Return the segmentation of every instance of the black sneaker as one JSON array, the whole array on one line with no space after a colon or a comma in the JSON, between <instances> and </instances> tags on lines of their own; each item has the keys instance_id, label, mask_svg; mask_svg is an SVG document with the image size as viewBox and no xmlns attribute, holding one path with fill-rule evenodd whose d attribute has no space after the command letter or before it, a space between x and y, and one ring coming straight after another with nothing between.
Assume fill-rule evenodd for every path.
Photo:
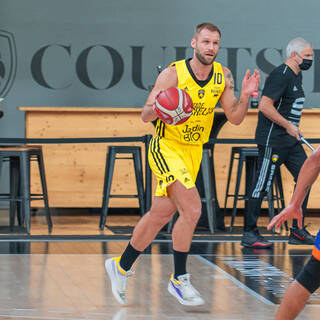
<instances>
[{"instance_id":1,"label":"black sneaker","mask_svg":"<svg viewBox=\"0 0 320 320\"><path fill-rule=\"evenodd\" d=\"M241 245L245 247L252 248L263 249L267 248L271 248L273 247L273 243L270 242L262 236L260 234L257 228L253 230L248 232L244 232L241 242Z\"/></svg>"},{"instance_id":2,"label":"black sneaker","mask_svg":"<svg viewBox=\"0 0 320 320\"><path fill-rule=\"evenodd\" d=\"M304 245L304 244L308 245L313 245L316 239L316 237L310 234L306 229L306 227L303 227L303 229L295 228L290 228L290 234L288 243L291 244L299 244Z\"/></svg>"}]
</instances>

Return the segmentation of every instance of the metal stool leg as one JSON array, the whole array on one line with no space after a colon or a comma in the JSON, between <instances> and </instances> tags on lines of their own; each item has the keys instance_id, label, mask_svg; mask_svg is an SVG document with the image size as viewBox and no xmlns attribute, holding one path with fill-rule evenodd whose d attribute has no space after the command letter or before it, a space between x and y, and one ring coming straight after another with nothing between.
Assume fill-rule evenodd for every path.
<instances>
[{"instance_id":1,"label":"metal stool leg","mask_svg":"<svg viewBox=\"0 0 320 320\"><path fill-rule=\"evenodd\" d=\"M277 210L277 214L279 214L281 209L279 208L281 207L280 200L280 195L278 186L277 177L277 173L275 173L272 185L273 186L272 191L273 189L273 200L276 201L276 207L274 209L276 213Z\"/></svg>"},{"instance_id":2,"label":"metal stool leg","mask_svg":"<svg viewBox=\"0 0 320 320\"><path fill-rule=\"evenodd\" d=\"M282 178L281 174L281 170L280 167L276 175L276 185L279 192L279 194L281 205L281 209L282 211L285 207L284 195L283 191ZM286 223L284 223L286 231L290 230L289 229L287 221L284 222Z\"/></svg>"},{"instance_id":3,"label":"metal stool leg","mask_svg":"<svg viewBox=\"0 0 320 320\"><path fill-rule=\"evenodd\" d=\"M104 181L103 198L102 209L100 219L100 229L103 230L106 222L108 207L109 199L111 190L113 171L114 173L115 157L115 152L113 148L109 146L109 148L106 160L105 178Z\"/></svg>"},{"instance_id":4,"label":"metal stool leg","mask_svg":"<svg viewBox=\"0 0 320 320\"><path fill-rule=\"evenodd\" d=\"M26 223L26 228L28 235L30 232L30 167L29 156L27 152L22 152L20 158L20 165L21 183L22 195L21 193L22 199L22 208Z\"/></svg>"},{"instance_id":5,"label":"metal stool leg","mask_svg":"<svg viewBox=\"0 0 320 320\"><path fill-rule=\"evenodd\" d=\"M22 227L24 224L25 216L24 218L22 202L21 201L17 201L16 203L17 209L17 214L19 226ZM17 165L17 169L18 187L18 197L21 198L22 190L22 188L21 183L22 185L21 179L20 166L19 162Z\"/></svg>"},{"instance_id":6,"label":"metal stool leg","mask_svg":"<svg viewBox=\"0 0 320 320\"><path fill-rule=\"evenodd\" d=\"M3 162L2 164L3 161L3 157L1 153L0 155L0 178L1 180L2 167Z\"/></svg>"},{"instance_id":7,"label":"metal stool leg","mask_svg":"<svg viewBox=\"0 0 320 320\"><path fill-rule=\"evenodd\" d=\"M206 210L209 227L211 233L213 234L215 231L216 216L215 207L212 202L216 200L214 199L213 198L213 186L212 177L210 171L209 155L208 150L203 150L203 155L201 165L201 171L203 180L205 197L203 200L206 205Z\"/></svg>"},{"instance_id":8,"label":"metal stool leg","mask_svg":"<svg viewBox=\"0 0 320 320\"><path fill-rule=\"evenodd\" d=\"M233 148L232 147L232 151L230 159L229 168L228 176L227 181L226 191L225 196L224 211L224 215L226 215L227 199L228 201L229 194L229 190L231 178L232 171L233 165L233 163L235 159L235 152Z\"/></svg>"},{"instance_id":9,"label":"metal stool leg","mask_svg":"<svg viewBox=\"0 0 320 320\"><path fill-rule=\"evenodd\" d=\"M145 194L145 211L149 211L152 201L152 176L151 171L148 160L148 150L150 142L152 138L152 135L146 135L145 138L145 190L144 188Z\"/></svg>"},{"instance_id":10,"label":"metal stool leg","mask_svg":"<svg viewBox=\"0 0 320 320\"><path fill-rule=\"evenodd\" d=\"M274 193L273 191L274 185L272 184L267 194L268 208L269 217L270 221L271 221L274 216ZM272 230L273 232L275 231L273 230Z\"/></svg>"},{"instance_id":11,"label":"metal stool leg","mask_svg":"<svg viewBox=\"0 0 320 320\"><path fill-rule=\"evenodd\" d=\"M140 215L143 216L145 212L145 201L144 196L143 177L142 166L141 149L138 149L134 151L133 156L135 173L136 181L138 196L140 212Z\"/></svg>"},{"instance_id":12,"label":"metal stool leg","mask_svg":"<svg viewBox=\"0 0 320 320\"><path fill-rule=\"evenodd\" d=\"M232 231L235 217L237 209L237 203L239 192L241 178L244 160L245 160L243 156L240 154L238 166L237 176L236 181L235 191L233 204L231 221L230 228L230 232Z\"/></svg>"},{"instance_id":13,"label":"metal stool leg","mask_svg":"<svg viewBox=\"0 0 320 320\"><path fill-rule=\"evenodd\" d=\"M45 170L42 152L40 150L38 156L37 154L37 159L39 170L41 180L43 196L45 207L47 224L49 233L51 233L52 229L52 223L50 211L49 207L48 196L46 181L45 174Z\"/></svg>"},{"instance_id":14,"label":"metal stool leg","mask_svg":"<svg viewBox=\"0 0 320 320\"><path fill-rule=\"evenodd\" d=\"M10 166L10 196L11 200L9 206L10 226L10 227L12 231L15 224L15 218L17 210L17 200L19 193L19 159L17 158L10 158L9 164ZM19 225L21 225L20 216L19 218L19 213L17 214L18 218Z\"/></svg>"},{"instance_id":15,"label":"metal stool leg","mask_svg":"<svg viewBox=\"0 0 320 320\"><path fill-rule=\"evenodd\" d=\"M277 214L279 214L281 210L281 202L279 189L277 180L277 176L275 176L274 183L274 192L275 192L274 196L276 200L277 208Z\"/></svg>"}]
</instances>

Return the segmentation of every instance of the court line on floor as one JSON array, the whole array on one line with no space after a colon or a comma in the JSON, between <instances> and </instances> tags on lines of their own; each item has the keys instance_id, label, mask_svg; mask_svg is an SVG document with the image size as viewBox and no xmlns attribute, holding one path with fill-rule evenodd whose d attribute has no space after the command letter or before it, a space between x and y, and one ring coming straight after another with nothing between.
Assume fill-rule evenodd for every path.
<instances>
[{"instance_id":1,"label":"court line on floor","mask_svg":"<svg viewBox=\"0 0 320 320\"><path fill-rule=\"evenodd\" d=\"M74 312L70 311L60 310L47 310L48 313L59 313L59 315L57 316L43 315L25 315L9 313L4 313L7 311L30 311L35 312L40 311L37 309L31 309L15 308L7 310L0 310L0 320L2 317L32 319L57 320L98 320L102 318L91 318L87 316L103 316L103 320L107 316L110 320L127 318L138 319L144 318L145 319L150 319L154 318L154 314L142 314L128 313L127 309L122 308L115 313L91 312L85 313L82 315L73 316ZM181 319L188 320L195 320L199 318L192 316L180 315L182 316L174 315L167 315L165 318L169 320ZM242 319L236 318L211 318L211 320L240 320ZM61 315L67 313L68 317Z\"/></svg>"},{"instance_id":2,"label":"court line on floor","mask_svg":"<svg viewBox=\"0 0 320 320\"><path fill-rule=\"evenodd\" d=\"M6 314L0 314L0 318L4 317L12 319L16 318L29 319L37 319L56 320L99 320L96 318L78 318L80 317L73 318L67 317L69 318L61 317L42 316L32 315L28 316L24 315Z\"/></svg>"},{"instance_id":3,"label":"court line on floor","mask_svg":"<svg viewBox=\"0 0 320 320\"><path fill-rule=\"evenodd\" d=\"M8 318L12 319L12 318L33 319L54 320L100 320L97 318L86 318L88 317L82 318L77 317L75 318L62 318L58 317L42 316L27 316L23 315L5 314L0 314L0 318L5 317L6 319ZM167 319L177 319L192 320L197 319L196 317L176 316L166 316ZM152 318L155 316L151 315L141 315L129 314L124 316L127 318L132 318L137 316L141 319L142 318ZM235 319L233 318L224 319L226 318L210 318L213 320L242 320L238 318ZM111 317L113 318L108 318L111 320L116 319L117 314L116 314Z\"/></svg>"},{"instance_id":4,"label":"court line on floor","mask_svg":"<svg viewBox=\"0 0 320 320\"><path fill-rule=\"evenodd\" d=\"M257 293L253 290L248 287L225 271L219 267L217 265L206 259L200 255L195 255L195 257L209 266L213 269L221 273L233 282L238 286L243 289L256 298L262 302L270 306L275 306L277 305L273 303L267 299Z\"/></svg>"},{"instance_id":5,"label":"court line on floor","mask_svg":"<svg viewBox=\"0 0 320 320\"><path fill-rule=\"evenodd\" d=\"M205 253L201 255L203 255L211 257L250 257L254 256L263 257L271 257L269 256L276 257L284 257L288 256L301 257L310 257L312 249L310 249L310 254L291 254L293 253L287 254L262 254L258 253L246 254L211 254ZM190 255L193 255L191 252ZM193 254L196 255L200 255L198 254Z\"/></svg>"},{"instance_id":6,"label":"court line on floor","mask_svg":"<svg viewBox=\"0 0 320 320\"><path fill-rule=\"evenodd\" d=\"M50 242L127 242L131 239L130 238L126 239L5 239L1 238L0 242ZM195 243L222 243L226 242L237 243L241 242L241 239L223 240L225 239L206 239L202 240L198 239L193 239L192 242ZM172 239L164 239L162 240L155 240L151 243L171 243ZM287 242L287 240L272 240L272 242Z\"/></svg>"}]
</instances>

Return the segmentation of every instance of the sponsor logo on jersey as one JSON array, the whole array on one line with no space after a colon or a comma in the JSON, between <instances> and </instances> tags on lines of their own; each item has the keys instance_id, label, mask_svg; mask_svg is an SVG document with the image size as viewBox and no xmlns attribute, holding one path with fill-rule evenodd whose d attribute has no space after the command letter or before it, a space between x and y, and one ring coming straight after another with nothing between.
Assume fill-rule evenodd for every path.
<instances>
[{"instance_id":1,"label":"sponsor logo on jersey","mask_svg":"<svg viewBox=\"0 0 320 320\"><path fill-rule=\"evenodd\" d=\"M211 89L211 94L212 92L213 97L217 97L221 95L222 93L222 89L219 87L215 87Z\"/></svg>"},{"instance_id":2,"label":"sponsor logo on jersey","mask_svg":"<svg viewBox=\"0 0 320 320\"><path fill-rule=\"evenodd\" d=\"M208 108L204 106L204 103L198 103L194 102L193 107L193 116L197 116L208 115L214 112L215 106L211 107Z\"/></svg>"},{"instance_id":3,"label":"sponsor logo on jersey","mask_svg":"<svg viewBox=\"0 0 320 320\"><path fill-rule=\"evenodd\" d=\"M186 125L184 129L181 131L185 134L184 135L183 137L185 141L190 142L194 142L199 140L201 136L201 132L204 132L204 127L198 125L191 127L188 125Z\"/></svg>"}]
</instances>

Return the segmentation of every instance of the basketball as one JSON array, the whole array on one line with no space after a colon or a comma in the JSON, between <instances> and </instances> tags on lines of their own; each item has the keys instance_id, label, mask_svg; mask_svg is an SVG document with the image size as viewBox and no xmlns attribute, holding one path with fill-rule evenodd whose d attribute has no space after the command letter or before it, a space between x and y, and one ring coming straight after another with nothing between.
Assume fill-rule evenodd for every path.
<instances>
[{"instance_id":1,"label":"basketball","mask_svg":"<svg viewBox=\"0 0 320 320\"><path fill-rule=\"evenodd\" d=\"M155 110L162 121L168 124L172 125L176 125L181 124L187 120L192 115L193 107L193 103L191 98L187 92L179 88L169 88L159 93L156 98L155 105L156 105Z\"/></svg>"}]
</instances>

